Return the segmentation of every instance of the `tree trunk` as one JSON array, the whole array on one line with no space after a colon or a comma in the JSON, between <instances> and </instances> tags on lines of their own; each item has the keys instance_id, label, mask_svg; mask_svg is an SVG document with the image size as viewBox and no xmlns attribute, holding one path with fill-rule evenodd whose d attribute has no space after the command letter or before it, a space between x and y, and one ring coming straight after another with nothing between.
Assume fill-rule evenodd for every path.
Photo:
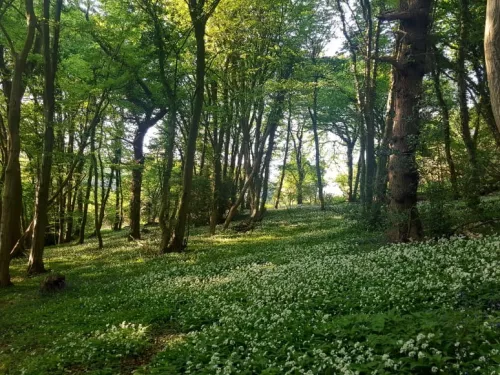
<instances>
[{"instance_id":1,"label":"tree trunk","mask_svg":"<svg viewBox=\"0 0 500 375\"><path fill-rule=\"evenodd\" d=\"M500 132L500 0L487 0L486 21L484 43L486 67L491 100L491 105L496 122L497 127Z\"/></svg>"},{"instance_id":2,"label":"tree trunk","mask_svg":"<svg viewBox=\"0 0 500 375\"><path fill-rule=\"evenodd\" d=\"M51 176L54 142L54 124L55 102L55 79L58 62L59 46L59 28L62 5L62 0L57 0L56 5L55 14L53 23L54 33L52 40L53 46L50 45L50 0L44 0L43 5L42 35L43 45L44 67L44 108L45 130L41 172L40 180L35 210L33 233L33 242L28 264L28 274L38 274L46 272L43 261L43 254L45 243L45 234L48 221L48 203L51 180Z\"/></svg>"},{"instance_id":3,"label":"tree trunk","mask_svg":"<svg viewBox=\"0 0 500 375\"><path fill-rule=\"evenodd\" d=\"M99 215L99 193L98 195L99 189L99 173L95 145L95 139L91 139L91 161L93 168L93 176L94 180L93 187L94 214L94 221L95 233L98 240L98 248L101 249L103 248L103 244L102 237L100 230ZM104 185L100 188L104 189Z\"/></svg>"},{"instance_id":4,"label":"tree trunk","mask_svg":"<svg viewBox=\"0 0 500 375\"><path fill-rule=\"evenodd\" d=\"M85 233L87 220L88 210L88 206L92 187L93 169L93 163L91 162L89 169L86 188L85 197L83 205L82 219L81 220L79 238L79 244L83 244L85 240ZM92 137L96 136L93 133L91 136Z\"/></svg>"},{"instance_id":5,"label":"tree trunk","mask_svg":"<svg viewBox=\"0 0 500 375\"><path fill-rule=\"evenodd\" d=\"M375 201L377 205L377 210L376 215L378 215L381 205L386 201L387 183L387 179L388 175L387 166L391 150L390 149L390 144L393 130L394 116L394 101L395 97L394 84L394 77L395 71L392 67L390 87L387 102L385 118L385 124L383 137L379 149L376 176L375 197Z\"/></svg>"},{"instance_id":6,"label":"tree trunk","mask_svg":"<svg viewBox=\"0 0 500 375\"><path fill-rule=\"evenodd\" d=\"M32 0L26 0L27 24L27 34L23 48L19 55L15 57L12 82L8 100L9 100L7 119L8 125L8 160L5 172L5 178L2 195L2 218L0 230L0 288L11 285L9 269L10 261L10 253L17 242L21 235L22 191L20 161L19 163L20 147L20 126L22 98L24 93L23 75L27 67L27 59L34 40L36 28L36 18L34 13Z\"/></svg>"},{"instance_id":7,"label":"tree trunk","mask_svg":"<svg viewBox=\"0 0 500 375\"><path fill-rule=\"evenodd\" d=\"M315 153L315 165L317 181L317 186L320 203L320 209L325 211L325 206L323 190L322 170L321 163L320 149L318 132L317 115L317 104L318 88L319 87L315 86L313 94L313 108L309 110L312 122L313 133L314 137ZM317 84L317 77L314 82Z\"/></svg>"},{"instance_id":8,"label":"tree trunk","mask_svg":"<svg viewBox=\"0 0 500 375\"><path fill-rule=\"evenodd\" d=\"M285 148L282 166L282 170L277 191L277 195L275 205L275 209L278 209L280 200L281 192L285 176L289 146L291 131L292 118L291 111L291 98L289 98L288 118L287 127L287 134L285 144Z\"/></svg>"},{"instance_id":9,"label":"tree trunk","mask_svg":"<svg viewBox=\"0 0 500 375\"><path fill-rule=\"evenodd\" d=\"M451 182L454 199L458 199L459 196L456 171L454 162L452 157L451 150L450 118L448 106L443 96L441 88L440 79L440 75L439 68L435 65L433 68L432 72L437 100L441 109L442 116L443 134L444 139L445 154L449 170L450 176L450 182Z\"/></svg>"},{"instance_id":10,"label":"tree trunk","mask_svg":"<svg viewBox=\"0 0 500 375\"><path fill-rule=\"evenodd\" d=\"M355 144L351 143L347 145L347 156L348 178L348 202L354 202L355 198L353 188L353 172L354 166L353 157L354 145Z\"/></svg>"},{"instance_id":11,"label":"tree trunk","mask_svg":"<svg viewBox=\"0 0 500 375\"><path fill-rule=\"evenodd\" d=\"M71 177L67 184L66 219L66 231L64 235L64 240L62 241L66 243L71 242L73 234L73 228L74 220L73 216L74 212L73 191L73 177ZM69 130L68 149L67 153L73 157L74 149L74 129L72 126Z\"/></svg>"},{"instance_id":12,"label":"tree trunk","mask_svg":"<svg viewBox=\"0 0 500 375\"><path fill-rule=\"evenodd\" d=\"M407 241L411 239L418 240L423 236L422 226L417 209L417 192L419 177L415 157L415 152L418 141L419 127L419 112L420 104L418 99L422 93L422 83L426 65L427 41L431 0L401 0L399 12L388 13L380 17L385 20L399 20L401 34L406 36L402 39L400 53L395 62L396 72L394 79L395 99L395 110L393 134L392 151L389 162L389 174L390 208L393 225L388 234L392 241Z\"/></svg>"},{"instance_id":13,"label":"tree trunk","mask_svg":"<svg viewBox=\"0 0 500 375\"><path fill-rule=\"evenodd\" d=\"M130 226L129 239L132 240L140 239L141 202L142 178L144 163L143 143L144 143L145 132L140 125L136 132L133 142L134 165L132 171L131 199L130 204Z\"/></svg>"},{"instance_id":14,"label":"tree trunk","mask_svg":"<svg viewBox=\"0 0 500 375\"><path fill-rule=\"evenodd\" d=\"M175 139L176 117L176 109L171 107L168 119L166 139L165 150L166 165L163 174L162 199L159 217L159 221L161 230L161 238L160 251L164 254L167 250L171 234L170 219L170 184L171 174L173 167Z\"/></svg>"},{"instance_id":15,"label":"tree trunk","mask_svg":"<svg viewBox=\"0 0 500 375\"><path fill-rule=\"evenodd\" d=\"M213 160L214 173L213 178L214 178L212 194L212 204L210 216L210 225L209 230L211 235L215 235L216 227L220 220L220 211L219 206L221 203L222 165L221 160L222 156L223 138L224 134L221 128L219 133L218 114L217 110L218 106L218 95L217 84L214 80L211 84L211 104L213 108L215 108L213 115L213 142L212 140L214 153Z\"/></svg>"},{"instance_id":16,"label":"tree trunk","mask_svg":"<svg viewBox=\"0 0 500 375\"><path fill-rule=\"evenodd\" d=\"M205 73L205 33L206 17L203 13L203 7L198 4L190 11L195 33L196 41L196 87L195 100L193 110L193 115L190 128L184 166L182 195L177 216L177 220L172 238L166 252L181 252L186 245L185 240L185 232L190 200L196 148L196 142L203 108ZM190 0L196 2L195 0Z\"/></svg>"},{"instance_id":17,"label":"tree trunk","mask_svg":"<svg viewBox=\"0 0 500 375\"><path fill-rule=\"evenodd\" d=\"M470 180L466 185L468 204L474 207L480 203L479 198L480 180L479 175L476 151L476 145L470 130L470 117L467 98L467 83L466 85L467 73L465 63L469 35L468 24L470 17L468 10L468 0L460 0L460 31L458 48L457 63L458 99L459 100L461 133L469 157L470 169Z\"/></svg>"}]
</instances>

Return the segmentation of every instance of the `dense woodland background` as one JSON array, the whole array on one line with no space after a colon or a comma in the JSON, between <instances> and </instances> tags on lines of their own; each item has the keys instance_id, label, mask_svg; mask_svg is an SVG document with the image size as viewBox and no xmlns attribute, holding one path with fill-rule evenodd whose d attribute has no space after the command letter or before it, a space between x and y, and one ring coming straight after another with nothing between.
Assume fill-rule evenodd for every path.
<instances>
[{"instance_id":1,"label":"dense woodland background","mask_svg":"<svg viewBox=\"0 0 500 375\"><path fill-rule=\"evenodd\" d=\"M1 218L0 285L9 285L9 259L29 253L28 274L45 273L43 252L46 245L86 241L89 236L97 236L99 248L103 248L102 229L127 230L131 240L141 239L141 225L159 223L161 234L160 252L184 251L191 225L208 225L211 235L228 227L235 216L244 209L250 209L249 219L242 225L248 229L263 219L268 208L316 202L322 211L336 200L325 192L325 172L333 162L346 164L337 180L348 202L359 202L360 212L368 227L384 227L393 241L419 240L425 236L417 207L417 199L448 201L464 198L471 208L478 207L481 196L500 189L498 105L498 21L497 2L492 0L487 14L485 1L455 0L367 1L265 0L113 1L0 1L0 52L1 96L0 105L2 214ZM432 235L448 234L441 212L437 207ZM324 53L334 37L342 40L342 48L332 56ZM145 136L153 133L145 151ZM487 79L487 61L490 65L490 85Z\"/></svg>"}]
</instances>

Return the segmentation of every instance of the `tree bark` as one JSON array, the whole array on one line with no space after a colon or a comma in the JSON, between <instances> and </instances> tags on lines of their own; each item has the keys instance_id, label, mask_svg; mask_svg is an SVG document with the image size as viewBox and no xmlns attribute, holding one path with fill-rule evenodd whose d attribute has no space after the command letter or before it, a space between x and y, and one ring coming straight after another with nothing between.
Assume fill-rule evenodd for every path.
<instances>
[{"instance_id":1,"label":"tree bark","mask_svg":"<svg viewBox=\"0 0 500 375\"><path fill-rule=\"evenodd\" d=\"M349 143L348 145L347 143L347 157L348 179L348 202L353 202L355 201L354 190L353 182L354 164L353 157L354 145L353 143Z\"/></svg>"},{"instance_id":2,"label":"tree bark","mask_svg":"<svg viewBox=\"0 0 500 375\"><path fill-rule=\"evenodd\" d=\"M59 33L60 19L62 8L62 0L56 2L55 14L53 23L54 33L52 40L53 45L50 44L50 0L44 0L43 5L42 37L43 43L44 69L44 107L45 129L41 173L36 205L33 232L33 241L28 263L28 274L38 274L46 272L43 261L43 254L45 243L45 234L48 221L48 202L51 179L54 142L55 87L55 80L58 62L59 48Z\"/></svg>"},{"instance_id":3,"label":"tree bark","mask_svg":"<svg viewBox=\"0 0 500 375\"><path fill-rule=\"evenodd\" d=\"M163 174L162 196L162 200L159 217L159 221L161 230L161 238L160 251L163 253L167 252L169 242L171 234L170 217L170 180L173 167L175 139L176 117L176 112L175 107L170 109L170 113L168 119L166 139L165 150L166 165Z\"/></svg>"},{"instance_id":4,"label":"tree bark","mask_svg":"<svg viewBox=\"0 0 500 375\"><path fill-rule=\"evenodd\" d=\"M24 44L23 48L19 55L14 55L14 64L13 75L9 97L9 102L7 118L8 126L8 160L5 172L5 178L2 195L2 219L0 231L0 288L11 285L9 269L10 261L10 252L17 242L21 235L21 230L20 226L22 207L22 195L21 174L19 158L20 154L20 124L22 99L24 92L23 75L27 67L27 59L34 40L36 28L36 20L32 0L26 0L27 35Z\"/></svg>"},{"instance_id":5,"label":"tree bark","mask_svg":"<svg viewBox=\"0 0 500 375\"><path fill-rule=\"evenodd\" d=\"M146 130L144 130L142 126L139 125L133 140L133 147L134 165L132 171L131 197L130 206L130 224L129 239L132 240L140 239L140 228L141 206L142 177L144 165L144 159L143 144Z\"/></svg>"},{"instance_id":6,"label":"tree bark","mask_svg":"<svg viewBox=\"0 0 500 375\"><path fill-rule=\"evenodd\" d=\"M491 105L496 122L497 127L500 132L500 0L487 0L486 21L484 43L486 67L491 100Z\"/></svg>"},{"instance_id":7,"label":"tree bark","mask_svg":"<svg viewBox=\"0 0 500 375\"><path fill-rule=\"evenodd\" d=\"M309 107L309 111L312 122L315 150L315 166L317 182L317 186L320 204L320 208L322 211L325 210L325 205L323 189L323 184L320 149L318 130L317 111L318 89L318 78L316 74L314 81L315 86L313 92L313 104L312 109Z\"/></svg>"},{"instance_id":8,"label":"tree bark","mask_svg":"<svg viewBox=\"0 0 500 375\"><path fill-rule=\"evenodd\" d=\"M196 90L193 110L193 114L189 131L187 148L185 157L185 161L183 177L183 185L181 199L177 216L177 220L172 238L166 251L169 252L179 252L183 251L186 245L185 240L185 233L191 193L193 172L195 159L196 147L196 142L203 108L205 75L205 35L206 17L204 7L204 1L198 0L190 0L190 14L193 24L196 41Z\"/></svg>"},{"instance_id":9,"label":"tree bark","mask_svg":"<svg viewBox=\"0 0 500 375\"><path fill-rule=\"evenodd\" d=\"M81 222L80 227L79 240L79 244L83 244L85 240L85 233L87 220L88 210L89 201L92 187L93 169L93 164L91 161L89 168L89 172L88 172L86 188L85 197L83 204L83 209ZM91 136L92 137L96 136L93 133Z\"/></svg>"},{"instance_id":10,"label":"tree bark","mask_svg":"<svg viewBox=\"0 0 500 375\"><path fill-rule=\"evenodd\" d=\"M395 88L395 112L392 142L392 152L389 163L389 173L390 209L393 225L388 234L391 241L400 242L422 239L423 234L422 227L417 208L417 192L419 176L415 158L416 147L418 142L419 126L419 99L422 93L422 83L426 65L428 27L432 0L400 0L400 13L407 15L400 19L400 30L405 36L402 40L394 82ZM394 20L394 12L390 17L385 19Z\"/></svg>"},{"instance_id":11,"label":"tree bark","mask_svg":"<svg viewBox=\"0 0 500 375\"><path fill-rule=\"evenodd\" d=\"M221 203L222 168L222 164L221 160L224 135L223 129L219 129L218 116L218 92L217 84L214 80L211 84L211 104L214 109L213 120L212 144L214 153L213 160L214 173L213 178L214 178L212 194L212 204L210 218L210 235L215 235L216 227L220 220L220 211L219 206Z\"/></svg>"}]
</instances>

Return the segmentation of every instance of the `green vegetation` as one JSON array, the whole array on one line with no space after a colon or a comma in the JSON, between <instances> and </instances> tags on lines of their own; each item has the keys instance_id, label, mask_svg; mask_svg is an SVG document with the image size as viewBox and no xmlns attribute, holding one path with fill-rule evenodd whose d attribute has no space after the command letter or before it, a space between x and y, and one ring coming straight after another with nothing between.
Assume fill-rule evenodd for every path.
<instances>
[{"instance_id":1,"label":"green vegetation","mask_svg":"<svg viewBox=\"0 0 500 375\"><path fill-rule=\"evenodd\" d=\"M12 277L17 287L2 290L0 297L0 372L11 374L51 374L78 373L105 374L167 374L188 373L211 374L319 374L427 374L431 373L462 374L469 373L496 374L500 365L500 235L479 233L417 243L389 245L380 232L367 232L357 220L356 206L344 203L331 206L321 213L315 206L269 212L265 221L252 232L238 233L230 230L209 238L204 227L192 228L188 253L157 256L159 233L153 230L141 241L129 243L123 233L103 232L107 247L99 251L96 239L82 245L49 247L46 254L46 266L67 276L68 288L61 292L40 294L37 286L42 277L25 278L25 261L13 260ZM453 226L467 222L459 206L457 211L448 211ZM497 198L482 202L483 212L500 212Z\"/></svg>"}]
</instances>

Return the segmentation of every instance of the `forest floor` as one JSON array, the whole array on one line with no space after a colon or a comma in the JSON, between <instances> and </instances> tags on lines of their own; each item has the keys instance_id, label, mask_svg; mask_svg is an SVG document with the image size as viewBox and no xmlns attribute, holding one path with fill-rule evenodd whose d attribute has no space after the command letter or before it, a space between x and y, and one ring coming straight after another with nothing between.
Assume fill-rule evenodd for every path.
<instances>
[{"instance_id":1,"label":"forest floor","mask_svg":"<svg viewBox=\"0 0 500 375\"><path fill-rule=\"evenodd\" d=\"M207 236L205 227L191 230L189 249L186 253L157 256L158 232L152 231L140 242L128 243L125 233L106 232L104 250L98 250L94 238L84 244L46 248L46 266L66 276L68 287L60 293L44 294L39 292L40 277L25 278L25 260L15 260L12 266L14 287L0 291L0 373L11 374L230 374L427 374L431 373L500 374L500 235L494 231L410 244L387 245L381 232L365 230L352 213L352 206L342 204L329 207L326 213L307 207L269 212L262 224L251 232L237 233L231 230L212 237ZM489 211L500 213L500 203L487 201Z\"/></svg>"}]
</instances>

